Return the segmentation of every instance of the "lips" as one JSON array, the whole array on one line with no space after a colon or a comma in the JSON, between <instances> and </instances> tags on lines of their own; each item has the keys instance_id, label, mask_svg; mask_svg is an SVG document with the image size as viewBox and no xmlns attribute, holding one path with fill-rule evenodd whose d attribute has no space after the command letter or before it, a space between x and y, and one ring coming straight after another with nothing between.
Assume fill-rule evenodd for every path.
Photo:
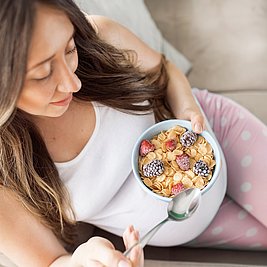
<instances>
[{"instance_id":1,"label":"lips","mask_svg":"<svg viewBox=\"0 0 267 267\"><path fill-rule=\"evenodd\" d=\"M69 96L62 100L54 102L51 102L51 104L58 106L63 106L67 105L71 102L72 98L72 94L69 95Z\"/></svg>"}]
</instances>

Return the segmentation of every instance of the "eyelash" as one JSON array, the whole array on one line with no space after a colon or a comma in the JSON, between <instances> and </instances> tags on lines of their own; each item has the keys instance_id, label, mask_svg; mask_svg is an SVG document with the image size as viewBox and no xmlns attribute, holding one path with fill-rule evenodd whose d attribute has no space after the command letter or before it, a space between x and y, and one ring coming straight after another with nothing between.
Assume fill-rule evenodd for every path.
<instances>
[{"instance_id":1,"label":"eyelash","mask_svg":"<svg viewBox=\"0 0 267 267\"><path fill-rule=\"evenodd\" d=\"M74 48L67 52L67 54L71 54L76 52L77 51L77 47L75 45Z\"/></svg>"},{"instance_id":2,"label":"eyelash","mask_svg":"<svg viewBox=\"0 0 267 267\"><path fill-rule=\"evenodd\" d=\"M40 79L34 79L38 82L42 82L46 80L51 76L53 72L52 67L51 70L49 74L45 77Z\"/></svg>"},{"instance_id":3,"label":"eyelash","mask_svg":"<svg viewBox=\"0 0 267 267\"><path fill-rule=\"evenodd\" d=\"M40 79L36 79L36 80L42 82L40 81L45 81L46 80L52 75L53 71L52 67L51 70L49 74L45 77ZM75 45L74 48L67 52L67 54L72 54L76 52L77 51L77 47Z\"/></svg>"}]
</instances>

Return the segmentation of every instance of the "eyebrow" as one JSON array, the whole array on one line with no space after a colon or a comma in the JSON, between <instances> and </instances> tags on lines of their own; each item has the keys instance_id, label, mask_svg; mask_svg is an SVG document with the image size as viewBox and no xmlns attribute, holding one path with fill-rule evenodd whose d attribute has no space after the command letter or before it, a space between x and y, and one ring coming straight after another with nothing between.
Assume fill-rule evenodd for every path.
<instances>
[{"instance_id":1,"label":"eyebrow","mask_svg":"<svg viewBox=\"0 0 267 267\"><path fill-rule=\"evenodd\" d=\"M37 67L51 60L56 55L53 55L44 60L38 63L33 66L28 70L26 71L28 72ZM75 29L73 29L73 32L71 36L68 40L67 43L69 43L73 37L75 33Z\"/></svg>"}]
</instances>

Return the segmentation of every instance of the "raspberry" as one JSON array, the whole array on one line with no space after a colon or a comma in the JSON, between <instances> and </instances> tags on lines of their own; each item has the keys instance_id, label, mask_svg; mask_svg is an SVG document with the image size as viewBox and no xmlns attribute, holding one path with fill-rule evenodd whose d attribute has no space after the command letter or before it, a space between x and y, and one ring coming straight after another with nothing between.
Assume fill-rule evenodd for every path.
<instances>
[{"instance_id":1,"label":"raspberry","mask_svg":"<svg viewBox=\"0 0 267 267\"><path fill-rule=\"evenodd\" d=\"M197 138L197 134L191 131L187 131L181 135L180 140L181 144L185 147L187 147L191 146L196 142Z\"/></svg>"},{"instance_id":2,"label":"raspberry","mask_svg":"<svg viewBox=\"0 0 267 267\"><path fill-rule=\"evenodd\" d=\"M173 195L176 195L185 189L182 183L178 183L178 184L173 185L171 191Z\"/></svg>"},{"instance_id":3,"label":"raspberry","mask_svg":"<svg viewBox=\"0 0 267 267\"><path fill-rule=\"evenodd\" d=\"M204 161L200 160L196 162L193 168L194 173L197 175L203 176L206 177L209 175L210 171L207 164Z\"/></svg>"},{"instance_id":4,"label":"raspberry","mask_svg":"<svg viewBox=\"0 0 267 267\"><path fill-rule=\"evenodd\" d=\"M177 145L177 141L174 139L169 139L171 140L167 140L165 143L166 149L170 151L176 150L175 149Z\"/></svg>"},{"instance_id":5,"label":"raspberry","mask_svg":"<svg viewBox=\"0 0 267 267\"><path fill-rule=\"evenodd\" d=\"M154 151L155 149L154 143L153 145L149 140L142 140L142 143L141 141L139 152L141 156L145 156L150 152Z\"/></svg>"},{"instance_id":6,"label":"raspberry","mask_svg":"<svg viewBox=\"0 0 267 267\"><path fill-rule=\"evenodd\" d=\"M183 155L177 155L176 160L177 163L180 168L180 169L185 171L189 170L190 166L189 161L189 156L185 153L181 154Z\"/></svg>"},{"instance_id":7,"label":"raspberry","mask_svg":"<svg viewBox=\"0 0 267 267\"><path fill-rule=\"evenodd\" d=\"M143 175L147 177L152 177L161 175L164 171L164 165L162 161L157 159L153 160L149 163L143 166Z\"/></svg>"}]
</instances>

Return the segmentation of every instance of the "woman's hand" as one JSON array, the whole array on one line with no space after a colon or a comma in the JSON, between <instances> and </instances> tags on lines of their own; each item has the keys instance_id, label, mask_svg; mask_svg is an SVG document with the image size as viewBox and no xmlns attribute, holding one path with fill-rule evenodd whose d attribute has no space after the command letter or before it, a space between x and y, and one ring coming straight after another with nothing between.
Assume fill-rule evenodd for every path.
<instances>
[{"instance_id":1,"label":"woman's hand","mask_svg":"<svg viewBox=\"0 0 267 267\"><path fill-rule=\"evenodd\" d=\"M135 243L139 241L139 232L136 230L134 228L131 224L126 230L123 235L123 239L125 246L126 250L133 246ZM140 245L136 245L132 250L130 254L130 258L133 267L140 267L144 266L144 259L143 250Z\"/></svg>"},{"instance_id":2,"label":"woman's hand","mask_svg":"<svg viewBox=\"0 0 267 267\"><path fill-rule=\"evenodd\" d=\"M138 246L134 249L133 249L129 259L124 256L120 251L116 250L111 242L104 238L98 237L92 237L85 243L79 246L74 252L72 256L72 266L79 267L102 267L106 266L113 267L143 267L144 258L142 249ZM123 235L123 239L126 247L126 249L131 246L137 242L139 238L139 233L132 227L134 226L129 226L126 230Z\"/></svg>"},{"instance_id":3,"label":"woman's hand","mask_svg":"<svg viewBox=\"0 0 267 267\"><path fill-rule=\"evenodd\" d=\"M200 133L205 129L204 118L200 110L195 102L195 101L183 109L180 109L180 112L177 112L176 115L178 119L190 120L191 122L192 128L194 132L199 134Z\"/></svg>"}]
</instances>

